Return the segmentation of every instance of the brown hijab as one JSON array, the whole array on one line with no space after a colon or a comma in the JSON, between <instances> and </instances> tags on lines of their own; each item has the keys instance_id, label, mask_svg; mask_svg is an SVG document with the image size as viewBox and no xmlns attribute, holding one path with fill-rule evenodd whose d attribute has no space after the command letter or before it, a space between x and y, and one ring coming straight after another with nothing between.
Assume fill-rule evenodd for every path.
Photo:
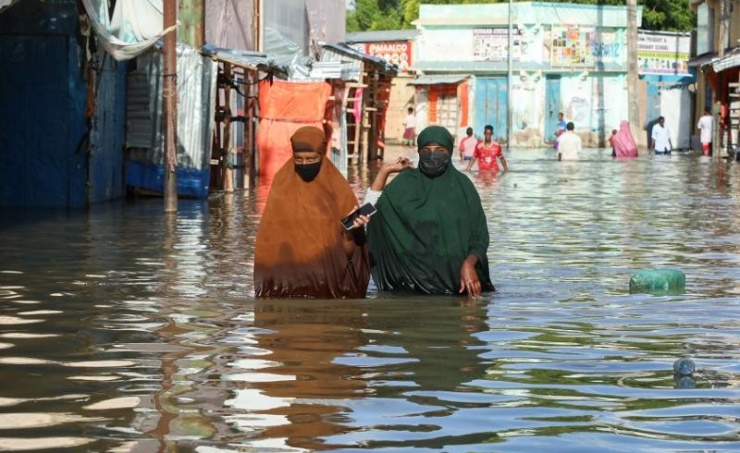
<instances>
[{"instance_id":1,"label":"brown hijab","mask_svg":"<svg viewBox=\"0 0 740 453\"><path fill-rule=\"evenodd\" d=\"M297 174L292 160L285 163L275 176L260 223L257 235L255 254L254 285L256 297L351 298L361 298L365 296L369 278L369 266L364 230L354 230L352 253L348 257L344 247L345 236L340 221L359 203L347 181L330 161L323 156L318 176L310 182L306 182ZM300 129L290 138L294 151L316 151L323 155L326 148L326 138L321 130L311 125Z\"/></svg>"}]
</instances>

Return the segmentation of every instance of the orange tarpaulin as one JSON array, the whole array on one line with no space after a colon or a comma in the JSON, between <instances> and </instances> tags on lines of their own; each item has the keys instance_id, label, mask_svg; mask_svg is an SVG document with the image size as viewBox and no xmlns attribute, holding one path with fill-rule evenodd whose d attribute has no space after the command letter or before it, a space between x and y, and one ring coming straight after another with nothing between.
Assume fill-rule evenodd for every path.
<instances>
[{"instance_id":1,"label":"orange tarpaulin","mask_svg":"<svg viewBox=\"0 0 740 453\"><path fill-rule=\"evenodd\" d=\"M278 80L260 82L259 91L259 98L260 120L257 135L257 147L259 155L259 178L271 181L274 175L286 161L292 157L290 138L294 131L303 126L310 125L324 128L322 121L325 117L326 113L327 102L331 93L331 86L324 82L290 82Z\"/></svg>"}]
</instances>

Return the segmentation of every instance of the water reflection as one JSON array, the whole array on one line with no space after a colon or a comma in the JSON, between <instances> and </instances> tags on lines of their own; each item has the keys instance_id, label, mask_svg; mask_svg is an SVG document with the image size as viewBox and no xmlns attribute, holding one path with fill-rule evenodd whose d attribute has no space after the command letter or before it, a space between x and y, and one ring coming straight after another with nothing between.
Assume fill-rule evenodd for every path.
<instances>
[{"instance_id":1,"label":"water reflection","mask_svg":"<svg viewBox=\"0 0 740 453\"><path fill-rule=\"evenodd\" d=\"M374 292L364 301L254 301L252 295L252 257L261 194L229 194L204 201L182 200L176 218L162 214L160 199L96 206L89 212L1 212L0 221L0 450L154 452L367 450L468 452L473 451L661 451L740 450L737 404L740 400L740 288L737 271L740 259L740 165L683 155L612 161L607 150L586 150L579 162L557 163L551 150L513 151L506 158L512 171L494 176L471 172L486 210L492 241L489 256L498 292L473 303L457 298L399 298ZM628 280L636 269L671 266L686 272L686 295L629 295ZM350 185L361 195L375 168L349 174ZM676 376L672 364L683 356L694 361L694 373ZM413 150L398 150L407 157L415 157Z\"/></svg>"},{"instance_id":2,"label":"water reflection","mask_svg":"<svg viewBox=\"0 0 740 453\"><path fill-rule=\"evenodd\" d=\"M370 393L358 367L341 363L340 358L365 344L367 340L362 330L366 320L363 303L352 301L318 301L309 305L302 301L260 301L255 304L253 315L253 329L235 329L232 335L247 334L249 339L246 353L230 364L232 371L224 376L224 380L240 382L240 386L225 404L244 414L228 417L228 422L240 429L260 427L261 446L281 444L301 449L313 450L330 448L332 444L322 441L325 437L345 432L349 429L344 423L347 400L363 398Z\"/></svg>"}]
</instances>

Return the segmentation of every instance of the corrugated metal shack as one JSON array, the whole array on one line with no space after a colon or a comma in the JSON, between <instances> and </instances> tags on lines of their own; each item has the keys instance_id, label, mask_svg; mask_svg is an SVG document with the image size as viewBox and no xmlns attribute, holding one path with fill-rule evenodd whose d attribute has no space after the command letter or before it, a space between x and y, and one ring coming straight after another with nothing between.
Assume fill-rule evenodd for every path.
<instances>
[{"instance_id":1,"label":"corrugated metal shack","mask_svg":"<svg viewBox=\"0 0 740 453\"><path fill-rule=\"evenodd\" d=\"M346 133L342 137L346 142L341 144L342 149L346 149L347 158L360 162L383 159L385 115L388 107L392 80L398 74L398 66L388 63L385 59L371 56L358 51L343 43L324 45L320 60L323 64L340 62L340 78L327 74L323 74L335 89L335 98L344 111ZM322 78L321 69L310 74L315 78Z\"/></svg>"},{"instance_id":2,"label":"corrugated metal shack","mask_svg":"<svg viewBox=\"0 0 740 453\"><path fill-rule=\"evenodd\" d=\"M0 0L0 87L2 131L0 141L0 206L78 207L123 196L126 186L153 192L162 192L162 149L161 96L162 82L161 47L152 47L162 35L162 17L154 2L142 3L146 8L136 8L136 27L121 11L121 1L112 6L106 0ZM188 40L202 32L201 44L179 45L178 80L178 194L203 198L211 191L252 186L245 181L255 162L247 157L254 151L256 82L265 77L307 78L310 59L317 59L323 42L344 40L344 0L210 0L204 3L180 1L180 38ZM200 49L205 42L211 44L210 50ZM149 34L152 25L159 26L159 30Z\"/></svg>"},{"instance_id":3,"label":"corrugated metal shack","mask_svg":"<svg viewBox=\"0 0 740 453\"><path fill-rule=\"evenodd\" d=\"M392 82L389 102L385 117L385 127L383 131L384 143L400 143L405 129L403 123L409 107L415 107L417 103L415 97L416 87L410 84L414 81L415 74L413 70L415 38L418 34L418 30L390 30L347 33L346 40L349 46L363 53L384 59L389 62L398 65L399 72Z\"/></svg>"},{"instance_id":4,"label":"corrugated metal shack","mask_svg":"<svg viewBox=\"0 0 740 453\"><path fill-rule=\"evenodd\" d=\"M95 45L89 23L75 0L59 0L52 2L37 0L5 1L0 6L0 141L0 207L76 208L122 196L122 152L125 118L124 110L126 89L125 80L126 63L116 61Z\"/></svg>"}]
</instances>

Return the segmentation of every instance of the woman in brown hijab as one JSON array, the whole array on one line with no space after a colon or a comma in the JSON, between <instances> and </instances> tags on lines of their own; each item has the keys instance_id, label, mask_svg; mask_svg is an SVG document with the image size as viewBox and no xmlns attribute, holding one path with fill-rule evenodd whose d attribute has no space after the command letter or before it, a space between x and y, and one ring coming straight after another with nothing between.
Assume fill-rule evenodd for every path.
<instances>
[{"instance_id":1,"label":"woman in brown hijab","mask_svg":"<svg viewBox=\"0 0 740 453\"><path fill-rule=\"evenodd\" d=\"M254 285L256 297L293 298L361 298L365 296L369 279L369 265L363 225L368 219L364 217L355 222L355 228L346 232L340 221L357 207L357 199L345 178L325 156L327 140L322 130L313 126L306 126L297 130L291 138L293 157L276 173L258 229L255 254Z\"/></svg>"}]
</instances>

